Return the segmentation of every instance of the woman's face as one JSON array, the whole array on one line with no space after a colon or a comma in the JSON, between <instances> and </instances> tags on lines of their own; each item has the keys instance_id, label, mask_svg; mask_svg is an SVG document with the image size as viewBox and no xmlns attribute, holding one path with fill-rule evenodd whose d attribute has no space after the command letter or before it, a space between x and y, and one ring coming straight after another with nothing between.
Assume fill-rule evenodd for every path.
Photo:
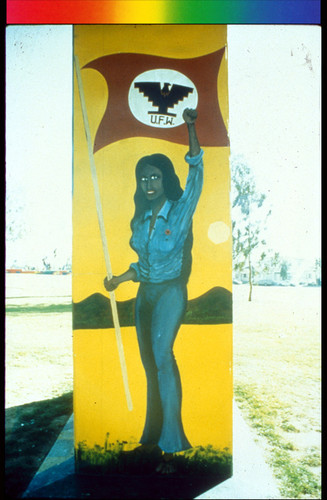
<instances>
[{"instance_id":1,"label":"woman's face","mask_svg":"<svg viewBox=\"0 0 327 500\"><path fill-rule=\"evenodd\" d=\"M166 198L163 186L163 182L162 173L157 167L149 165L145 165L141 170L140 174L140 182L141 188L145 195L148 200L152 201Z\"/></svg>"}]
</instances>

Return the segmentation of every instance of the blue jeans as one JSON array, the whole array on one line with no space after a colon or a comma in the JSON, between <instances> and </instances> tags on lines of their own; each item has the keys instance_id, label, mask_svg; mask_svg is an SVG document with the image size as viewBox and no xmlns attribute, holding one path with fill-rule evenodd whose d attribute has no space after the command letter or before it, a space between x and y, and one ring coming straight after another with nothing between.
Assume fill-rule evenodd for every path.
<instances>
[{"instance_id":1,"label":"blue jeans","mask_svg":"<svg viewBox=\"0 0 327 500\"><path fill-rule=\"evenodd\" d=\"M173 345L185 312L187 303L187 292L186 285L178 279L156 284L141 283L139 289L136 300L135 313L136 326L141 358L145 370L147 382L147 410L144 430L140 442L144 444L157 444L164 452L171 453L180 451L190 448L191 446L184 433L181 417L181 410L182 392L180 376L173 352Z\"/></svg>"}]
</instances>

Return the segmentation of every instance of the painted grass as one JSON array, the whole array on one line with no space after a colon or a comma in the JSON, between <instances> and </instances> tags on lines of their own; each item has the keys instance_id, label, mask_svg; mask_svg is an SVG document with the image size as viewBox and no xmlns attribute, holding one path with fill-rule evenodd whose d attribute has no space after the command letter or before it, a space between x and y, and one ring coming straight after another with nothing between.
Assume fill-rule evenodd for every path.
<instances>
[{"instance_id":1,"label":"painted grass","mask_svg":"<svg viewBox=\"0 0 327 500\"><path fill-rule=\"evenodd\" d=\"M111 443L106 440L104 446L96 445L92 448L87 447L84 442L79 443L76 453L78 471L86 473L108 474L113 473L136 474L152 473L156 465L159 465L161 458L161 453L142 456L136 456L129 452L138 445L134 443L130 443L123 441L118 441ZM175 469L179 475L207 475L222 479L230 477L232 468L232 456L228 449L221 450L209 445L205 447L199 446L177 454L176 453L172 460Z\"/></svg>"}]
</instances>

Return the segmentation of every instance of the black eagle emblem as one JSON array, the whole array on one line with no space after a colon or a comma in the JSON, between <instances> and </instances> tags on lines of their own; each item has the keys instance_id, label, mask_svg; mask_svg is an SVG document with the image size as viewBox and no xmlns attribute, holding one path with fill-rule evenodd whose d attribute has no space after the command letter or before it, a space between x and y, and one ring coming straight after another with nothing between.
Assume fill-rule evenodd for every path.
<instances>
[{"instance_id":1,"label":"black eagle emblem","mask_svg":"<svg viewBox=\"0 0 327 500\"><path fill-rule=\"evenodd\" d=\"M168 108L173 108L175 104L187 97L191 93L193 92L193 88L177 84L170 84L165 81L163 88L161 88L160 82L137 82L133 84L141 93L151 101L154 106L158 106L158 111L153 112L151 111L147 113L152 114L158 114L172 116L176 117L176 114L168 112Z\"/></svg>"}]
</instances>

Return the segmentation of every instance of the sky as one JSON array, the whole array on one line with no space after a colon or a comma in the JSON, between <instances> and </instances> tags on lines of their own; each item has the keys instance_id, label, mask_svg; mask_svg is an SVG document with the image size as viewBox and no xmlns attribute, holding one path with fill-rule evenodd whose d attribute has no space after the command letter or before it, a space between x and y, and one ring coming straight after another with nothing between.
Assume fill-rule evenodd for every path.
<instances>
[{"instance_id":1,"label":"sky","mask_svg":"<svg viewBox=\"0 0 327 500\"><path fill-rule=\"evenodd\" d=\"M266 206L272 210L265 233L268 248L279 252L284 258L314 260L320 257L321 187L321 28L317 26L275 25L230 25L228 31L229 130L232 157L241 155L250 167L255 177L258 190L267 195ZM7 26L6 35L6 190L7 220L17 234L20 229L20 236L14 241L8 239L6 245L6 267L15 265L42 267L42 258L46 257L53 267L60 267L71 259L72 209L72 27L64 25Z\"/></svg>"},{"instance_id":2,"label":"sky","mask_svg":"<svg viewBox=\"0 0 327 500\"><path fill-rule=\"evenodd\" d=\"M321 77L320 28L315 26L234 26L228 28L229 92L229 130L232 154L243 156L255 176L258 191L267 194L265 205L273 210L267 221L266 239L267 247L278 251L285 257L311 260L320 257L321 165L321 102L320 81Z\"/></svg>"}]
</instances>

